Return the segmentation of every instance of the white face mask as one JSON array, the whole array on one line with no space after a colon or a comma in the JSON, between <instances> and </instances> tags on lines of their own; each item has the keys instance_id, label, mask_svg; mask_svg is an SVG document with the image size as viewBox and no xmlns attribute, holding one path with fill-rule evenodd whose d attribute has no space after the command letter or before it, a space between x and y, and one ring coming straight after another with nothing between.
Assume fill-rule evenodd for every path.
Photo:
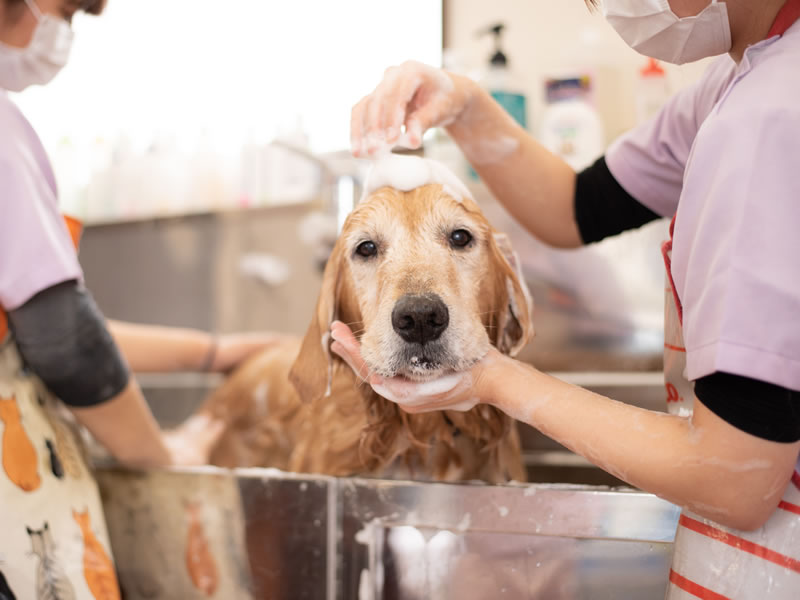
<instances>
[{"instance_id":1,"label":"white face mask","mask_svg":"<svg viewBox=\"0 0 800 600\"><path fill-rule=\"evenodd\" d=\"M731 47L731 35L726 2L715 0L696 16L679 18L671 9L667 0L604 0L604 13L607 20L629 46L644 55L671 63L681 64L728 52Z\"/></svg>"},{"instance_id":2,"label":"white face mask","mask_svg":"<svg viewBox=\"0 0 800 600\"><path fill-rule=\"evenodd\" d=\"M49 15L43 14L33 0L24 0L38 22L31 41L25 48L16 48L0 42L0 88L12 91L21 91L30 85L45 84L51 81L67 62L73 39L73 31L65 20Z\"/></svg>"}]
</instances>

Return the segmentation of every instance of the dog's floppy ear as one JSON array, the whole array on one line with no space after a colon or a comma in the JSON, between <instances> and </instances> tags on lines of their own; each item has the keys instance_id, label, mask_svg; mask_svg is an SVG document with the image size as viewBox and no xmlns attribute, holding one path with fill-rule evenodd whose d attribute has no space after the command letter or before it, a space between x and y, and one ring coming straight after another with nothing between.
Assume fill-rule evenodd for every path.
<instances>
[{"instance_id":1,"label":"dog's floppy ear","mask_svg":"<svg viewBox=\"0 0 800 600\"><path fill-rule=\"evenodd\" d=\"M496 326L495 345L502 353L514 356L524 347L534 334L533 317L533 300L525 283L519 259L506 235L494 231L490 243L490 255L496 281L492 303Z\"/></svg>"},{"instance_id":2,"label":"dog's floppy ear","mask_svg":"<svg viewBox=\"0 0 800 600\"><path fill-rule=\"evenodd\" d=\"M330 393L333 373L333 357L330 350L330 324L336 319L340 319L352 326L359 320L357 304L352 296L352 287L345 273L346 266L344 242L341 236L334 247L325 267L321 289L314 315L304 338L298 355L289 373L289 378L303 401L314 401Z\"/></svg>"}]
</instances>

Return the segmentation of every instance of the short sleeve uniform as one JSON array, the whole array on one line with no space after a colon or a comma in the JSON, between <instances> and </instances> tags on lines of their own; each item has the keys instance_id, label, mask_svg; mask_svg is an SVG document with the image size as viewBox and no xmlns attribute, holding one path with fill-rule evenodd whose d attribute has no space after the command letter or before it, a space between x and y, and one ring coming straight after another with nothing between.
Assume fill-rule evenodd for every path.
<instances>
[{"instance_id":1,"label":"short sleeve uniform","mask_svg":"<svg viewBox=\"0 0 800 600\"><path fill-rule=\"evenodd\" d=\"M82 278L82 272L68 231L59 212L54 174L41 142L29 123L4 91L0 89L0 306L7 311L17 308L37 293L60 282Z\"/></svg>"},{"instance_id":2,"label":"short sleeve uniform","mask_svg":"<svg viewBox=\"0 0 800 600\"><path fill-rule=\"evenodd\" d=\"M626 191L656 214L676 217L672 253L672 274L683 309L683 329L687 362L686 375L691 381L721 371L760 380L794 390L800 389L800 147L800 21L779 37L772 37L748 48L738 66L727 54L714 62L697 84L674 97L658 118L615 141L605 157L610 171Z\"/></svg>"}]
</instances>

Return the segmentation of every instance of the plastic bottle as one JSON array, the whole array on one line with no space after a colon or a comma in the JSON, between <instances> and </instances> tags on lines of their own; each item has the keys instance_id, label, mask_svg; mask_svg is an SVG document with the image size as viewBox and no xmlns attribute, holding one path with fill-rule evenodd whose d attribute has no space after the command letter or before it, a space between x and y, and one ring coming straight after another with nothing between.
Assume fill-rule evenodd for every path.
<instances>
[{"instance_id":1,"label":"plastic bottle","mask_svg":"<svg viewBox=\"0 0 800 600\"><path fill-rule=\"evenodd\" d=\"M268 144L261 152L259 177L261 196L266 204L281 204L302 202L312 200L319 191L320 179L320 167L303 154L311 154L309 138L303 126L302 118L298 114L290 126L280 126L274 139L297 150L294 152L280 145Z\"/></svg>"},{"instance_id":2,"label":"plastic bottle","mask_svg":"<svg viewBox=\"0 0 800 600\"><path fill-rule=\"evenodd\" d=\"M523 92L523 87L518 81L510 67L506 53L502 49L502 35L506 24L498 23L479 32L478 35L493 35L495 47L493 52L489 59L487 68L479 82L490 94L514 119L521 127L526 128L528 121L526 96ZM472 179L478 180L477 173L470 167L469 174Z\"/></svg>"},{"instance_id":3,"label":"plastic bottle","mask_svg":"<svg viewBox=\"0 0 800 600\"><path fill-rule=\"evenodd\" d=\"M546 80L546 90L547 106L542 116L540 142L552 152L560 156L575 170L581 170L589 165L602 154L605 145L604 130L601 119L589 100L590 80L589 76L580 76Z\"/></svg>"},{"instance_id":4,"label":"plastic bottle","mask_svg":"<svg viewBox=\"0 0 800 600\"><path fill-rule=\"evenodd\" d=\"M504 23L498 23L481 32L482 35L490 34L494 35L495 49L489 60L488 68L481 82L484 87L494 98L523 128L527 128L527 104L525 95L522 91L523 87L516 79L510 68L507 56L502 49L502 34L505 28Z\"/></svg>"},{"instance_id":5,"label":"plastic bottle","mask_svg":"<svg viewBox=\"0 0 800 600\"><path fill-rule=\"evenodd\" d=\"M646 66L640 69L636 87L636 109L637 123L641 123L649 119L658 112L670 96L670 91L666 73L656 59L649 58Z\"/></svg>"}]
</instances>

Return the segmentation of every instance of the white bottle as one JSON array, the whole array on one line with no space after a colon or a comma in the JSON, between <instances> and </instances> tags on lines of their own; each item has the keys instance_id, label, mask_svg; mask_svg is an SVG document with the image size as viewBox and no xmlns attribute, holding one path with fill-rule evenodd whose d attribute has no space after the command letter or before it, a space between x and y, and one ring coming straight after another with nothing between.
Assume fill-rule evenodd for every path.
<instances>
[{"instance_id":1,"label":"white bottle","mask_svg":"<svg viewBox=\"0 0 800 600\"><path fill-rule=\"evenodd\" d=\"M540 142L549 150L562 158L575 170L579 171L590 165L603 153L605 146L604 130L600 117L588 99L589 78L585 76L560 79L551 79L546 82L548 104L542 116Z\"/></svg>"},{"instance_id":2,"label":"white bottle","mask_svg":"<svg viewBox=\"0 0 800 600\"><path fill-rule=\"evenodd\" d=\"M640 69L636 87L636 108L637 124L644 122L656 114L666 102L670 95L670 90L666 74L664 70L656 59L649 58L646 66Z\"/></svg>"}]
</instances>

